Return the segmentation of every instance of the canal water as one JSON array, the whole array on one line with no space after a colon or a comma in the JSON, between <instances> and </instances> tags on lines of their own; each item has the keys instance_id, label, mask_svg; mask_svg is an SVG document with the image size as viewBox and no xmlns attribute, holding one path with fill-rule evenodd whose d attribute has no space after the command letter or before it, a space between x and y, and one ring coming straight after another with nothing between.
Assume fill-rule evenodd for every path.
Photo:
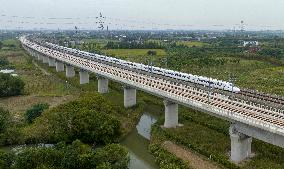
<instances>
[{"instance_id":1,"label":"canal water","mask_svg":"<svg viewBox=\"0 0 284 169\"><path fill-rule=\"evenodd\" d=\"M125 146L128 150L130 154L130 164L129 169L158 169L158 167L155 163L154 158L149 152L148 150L150 135L151 129L151 125L155 123L157 120L157 116L155 116L149 113L145 112L141 117L139 123L137 124L135 129L123 140L121 144Z\"/></svg>"},{"instance_id":2,"label":"canal water","mask_svg":"<svg viewBox=\"0 0 284 169\"><path fill-rule=\"evenodd\" d=\"M148 150L150 135L151 129L151 125L155 123L157 121L158 117L146 112L141 116L139 123L137 124L135 129L129 133L121 143L123 145L128 149L130 157L130 160L129 169L158 169L159 167L155 164L154 157L150 154ZM14 151L18 152L17 151L23 148L28 147L51 147L54 145L50 144L41 144L37 145L23 145L13 146L1 147L1 150L3 150L7 152Z\"/></svg>"}]
</instances>

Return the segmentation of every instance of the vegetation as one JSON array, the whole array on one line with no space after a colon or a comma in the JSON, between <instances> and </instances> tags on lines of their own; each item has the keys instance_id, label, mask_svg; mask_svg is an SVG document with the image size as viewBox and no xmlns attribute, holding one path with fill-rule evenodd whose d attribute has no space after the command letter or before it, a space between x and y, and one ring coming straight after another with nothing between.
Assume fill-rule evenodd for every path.
<instances>
[{"instance_id":1,"label":"vegetation","mask_svg":"<svg viewBox=\"0 0 284 169\"><path fill-rule=\"evenodd\" d=\"M83 43L81 47L82 50L90 52L96 52L97 53L102 50L102 47L99 43L95 42L89 42L87 43Z\"/></svg>"},{"instance_id":2,"label":"vegetation","mask_svg":"<svg viewBox=\"0 0 284 169\"><path fill-rule=\"evenodd\" d=\"M284 95L284 89L282 83L284 83L283 75L283 60L278 58L266 55L265 56L257 53L247 53L248 48L238 47L241 43L240 41L236 41L225 39L221 39L211 42L207 42L206 45L194 47L190 47L177 43L173 43L167 46L165 50L152 50L157 52L157 55L151 56L151 60L155 66L166 67L184 72L215 78L222 80L229 81L235 80L236 85L243 88L247 88L264 92L276 94L280 95ZM141 49L110 49L108 50L103 50L103 53L123 59L146 64L149 64L150 57L147 52L152 49L145 50Z\"/></svg>"},{"instance_id":3,"label":"vegetation","mask_svg":"<svg viewBox=\"0 0 284 169\"><path fill-rule=\"evenodd\" d=\"M0 145L8 145L20 143L20 144L23 143L22 134L19 127L22 125L16 123L14 118L9 111L6 110L1 107L0 108Z\"/></svg>"},{"instance_id":4,"label":"vegetation","mask_svg":"<svg viewBox=\"0 0 284 169\"><path fill-rule=\"evenodd\" d=\"M1 106L0 109L0 134L4 133L4 131L5 133L9 125L11 120L11 116L9 112L6 110L4 110Z\"/></svg>"},{"instance_id":5,"label":"vegetation","mask_svg":"<svg viewBox=\"0 0 284 169\"><path fill-rule=\"evenodd\" d=\"M14 157L12 153L7 153L0 150L0 168L3 169L11 169L11 167L13 163L13 159Z\"/></svg>"},{"instance_id":6,"label":"vegetation","mask_svg":"<svg viewBox=\"0 0 284 169\"><path fill-rule=\"evenodd\" d=\"M37 169L41 168L56 169L123 169L127 168L129 159L128 154L125 148L119 145L115 144L111 144L106 146L102 148L97 148L94 150L89 146L80 142L79 140L75 140L71 145L67 145L63 142L57 144L53 147L47 147L25 148L14 153L13 154L9 153L0 152L0 165L5 169Z\"/></svg>"},{"instance_id":7,"label":"vegetation","mask_svg":"<svg viewBox=\"0 0 284 169\"><path fill-rule=\"evenodd\" d=\"M264 169L271 168L275 169L279 169L283 168L284 163L283 158L284 150L276 146L271 145L255 139L253 139L252 150L257 156L244 163L240 166L234 164L230 162L228 154L230 150L230 139L228 131L229 126L228 122L197 111L189 110L181 106L179 110L179 122L185 126L172 129L166 129L159 127L163 124L164 120L163 118L159 119L156 124L152 126L152 130L151 145L161 145L164 141L169 140L201 154L214 161L221 164L227 168L234 169L252 169L257 168Z\"/></svg>"},{"instance_id":8,"label":"vegetation","mask_svg":"<svg viewBox=\"0 0 284 169\"><path fill-rule=\"evenodd\" d=\"M19 78L18 77L14 77L9 74L0 73L0 97L14 96L23 94L24 85L25 85L23 81Z\"/></svg>"},{"instance_id":9,"label":"vegetation","mask_svg":"<svg viewBox=\"0 0 284 169\"><path fill-rule=\"evenodd\" d=\"M2 58L1 56L0 61L0 69L2 69L6 67L8 64L9 66L9 62L6 58Z\"/></svg>"},{"instance_id":10,"label":"vegetation","mask_svg":"<svg viewBox=\"0 0 284 169\"><path fill-rule=\"evenodd\" d=\"M71 142L74 140L79 139L86 143L106 144L108 143L117 142L121 135L121 126L120 122L117 118L112 115L115 114L115 109L111 106L109 102L101 96L95 93L91 93L74 101L69 102L65 104L60 105L45 112L43 115L36 119L32 125L27 127L25 131L27 134L27 142L33 142L38 143L45 142L43 143L50 142L55 143L60 141Z\"/></svg>"},{"instance_id":11,"label":"vegetation","mask_svg":"<svg viewBox=\"0 0 284 169\"><path fill-rule=\"evenodd\" d=\"M227 80L229 76L233 74L238 77L236 82L239 86L283 95L283 62L282 49L284 42L279 40L275 44L269 39L262 40L263 45L255 53L250 53L250 47L238 47L241 43L240 39L229 38L205 39L198 43L194 41L168 44L162 44L167 49L112 49L104 48L108 40L85 43L85 48L90 51L100 51L124 59L145 63L149 56L148 51L157 51L157 55L153 56L155 65L165 67L164 61L168 61L168 67L174 69L201 75ZM154 104L153 112L161 111L163 106L160 99L138 92L139 106L132 109L126 110L116 105L122 105L122 95L118 93L122 90L118 84L110 83L111 92L103 97L93 93L81 96L77 100L57 106L45 111L30 124L15 124L11 121L20 121L17 115L3 125L4 130L1 136L2 144L22 143L37 143L41 142L56 143L62 141L71 143L78 138L84 142L102 146L118 141L126 131L130 131L145 105L149 103ZM184 164L159 146L164 140L170 140L175 143L204 155L228 168L252 169L256 168L263 169L271 168L276 169L284 168L283 149L270 145L254 139L252 147L257 156L239 166L232 164L229 160L228 153L230 149L230 141L228 133L229 123L197 111L189 110L181 106L179 110L179 122L185 126L174 129L165 129L160 127L164 119L160 119L152 128L151 151L161 168L183 168ZM57 76L47 75L43 71L36 69L34 63L21 52L17 51L17 44L15 48L11 45L4 55L18 68L22 67L23 79L29 87L25 89L30 94L34 94L38 96L45 96L50 93L54 96L76 95L90 92L97 87L94 82L95 76L90 75L91 83L82 86L78 85L78 78L66 79L64 73L56 73L53 68L49 68L45 65L39 63L37 64ZM52 161L59 161L57 166L65 165L70 168L74 167L74 162L81 165L80 159L84 159L88 162L100 161L100 164L93 164L97 168L114 168L111 162L106 162L102 159L93 160L93 156L87 153L77 154L66 147L73 145L64 145L63 151L67 157L64 162L56 158ZM11 162L3 159L15 159L14 154L0 153L0 168L16 164L16 160ZM54 157L40 152L42 150L34 150L35 152L39 151L39 156L35 157L28 153L22 156L19 165L40 157ZM35 164L37 168L57 168L43 162L43 166ZM61 149L56 146L52 148L43 148L48 150L62 153ZM157 36L153 42L162 43ZM112 104L107 103L105 99L111 100ZM13 57L21 54L21 59ZM120 42L112 40L116 45ZM133 113L132 117L127 115ZM100 153L99 157L104 157ZM39 79L36 83L35 78ZM145 37L151 36L147 34Z\"/></svg>"},{"instance_id":12,"label":"vegetation","mask_svg":"<svg viewBox=\"0 0 284 169\"><path fill-rule=\"evenodd\" d=\"M25 112L25 116L28 123L31 123L38 117L42 114L44 110L49 108L49 105L45 103L41 103L39 104L33 105L32 107Z\"/></svg>"},{"instance_id":13,"label":"vegetation","mask_svg":"<svg viewBox=\"0 0 284 169\"><path fill-rule=\"evenodd\" d=\"M146 41L142 42L132 41L126 41L116 42L110 41L106 44L105 48L108 49L161 49L164 47L161 44L161 43L153 41Z\"/></svg>"},{"instance_id":14,"label":"vegetation","mask_svg":"<svg viewBox=\"0 0 284 169\"><path fill-rule=\"evenodd\" d=\"M184 162L168 152L162 148L158 145L157 144L153 144L149 146L150 151L153 155L155 158L155 162L159 165L160 169L188 169L188 167Z\"/></svg>"}]
</instances>

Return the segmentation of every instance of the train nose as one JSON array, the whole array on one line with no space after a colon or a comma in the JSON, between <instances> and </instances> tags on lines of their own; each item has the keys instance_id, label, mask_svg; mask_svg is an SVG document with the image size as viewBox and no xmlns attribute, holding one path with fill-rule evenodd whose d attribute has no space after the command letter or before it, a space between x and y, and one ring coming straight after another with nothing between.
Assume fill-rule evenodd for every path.
<instances>
[{"instance_id":1,"label":"train nose","mask_svg":"<svg viewBox=\"0 0 284 169\"><path fill-rule=\"evenodd\" d=\"M241 91L240 90L238 87L234 87L233 90L233 92L237 93Z\"/></svg>"}]
</instances>

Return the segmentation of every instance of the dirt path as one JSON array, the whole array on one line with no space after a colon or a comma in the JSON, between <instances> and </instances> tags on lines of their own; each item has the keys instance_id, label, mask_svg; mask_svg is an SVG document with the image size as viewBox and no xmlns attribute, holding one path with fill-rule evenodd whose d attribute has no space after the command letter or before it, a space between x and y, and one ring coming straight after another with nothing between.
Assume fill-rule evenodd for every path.
<instances>
[{"instance_id":1,"label":"dirt path","mask_svg":"<svg viewBox=\"0 0 284 169\"><path fill-rule=\"evenodd\" d=\"M189 164L189 166L195 169L223 169L223 167L221 167L208 160L203 157L200 156L189 150L187 150L169 141L165 141L162 146L168 151L173 154L177 156L179 158L183 160Z\"/></svg>"},{"instance_id":2,"label":"dirt path","mask_svg":"<svg viewBox=\"0 0 284 169\"><path fill-rule=\"evenodd\" d=\"M14 117L22 117L23 113L34 104L43 103L47 103L51 106L49 107L54 107L60 104L68 102L75 99L76 97L77 96L69 95L59 97L45 96L40 96L30 95L28 96L17 96L6 98L1 98L0 101L0 107L3 107L8 110L16 116Z\"/></svg>"}]
</instances>

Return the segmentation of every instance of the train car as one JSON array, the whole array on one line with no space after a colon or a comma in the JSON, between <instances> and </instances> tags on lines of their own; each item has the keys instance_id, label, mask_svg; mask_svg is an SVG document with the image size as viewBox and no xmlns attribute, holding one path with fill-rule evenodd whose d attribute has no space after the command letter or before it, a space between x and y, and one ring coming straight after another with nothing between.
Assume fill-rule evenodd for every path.
<instances>
[{"instance_id":1,"label":"train car","mask_svg":"<svg viewBox=\"0 0 284 169\"><path fill-rule=\"evenodd\" d=\"M76 55L80 57L87 58L95 59L113 64L114 64L125 67L129 67L129 68L148 72L176 79L198 84L201 85L219 89L233 92L237 93L241 91L240 90L239 88L230 83L215 79L210 79L206 77L189 74L176 71L172 70L165 69L153 66L146 65L138 63L131 62L111 57L109 57L102 55L95 54L87 52L85 52L75 49L64 47L60 47L51 43L46 43L46 45L56 50L63 50L64 52Z\"/></svg>"}]
</instances>

